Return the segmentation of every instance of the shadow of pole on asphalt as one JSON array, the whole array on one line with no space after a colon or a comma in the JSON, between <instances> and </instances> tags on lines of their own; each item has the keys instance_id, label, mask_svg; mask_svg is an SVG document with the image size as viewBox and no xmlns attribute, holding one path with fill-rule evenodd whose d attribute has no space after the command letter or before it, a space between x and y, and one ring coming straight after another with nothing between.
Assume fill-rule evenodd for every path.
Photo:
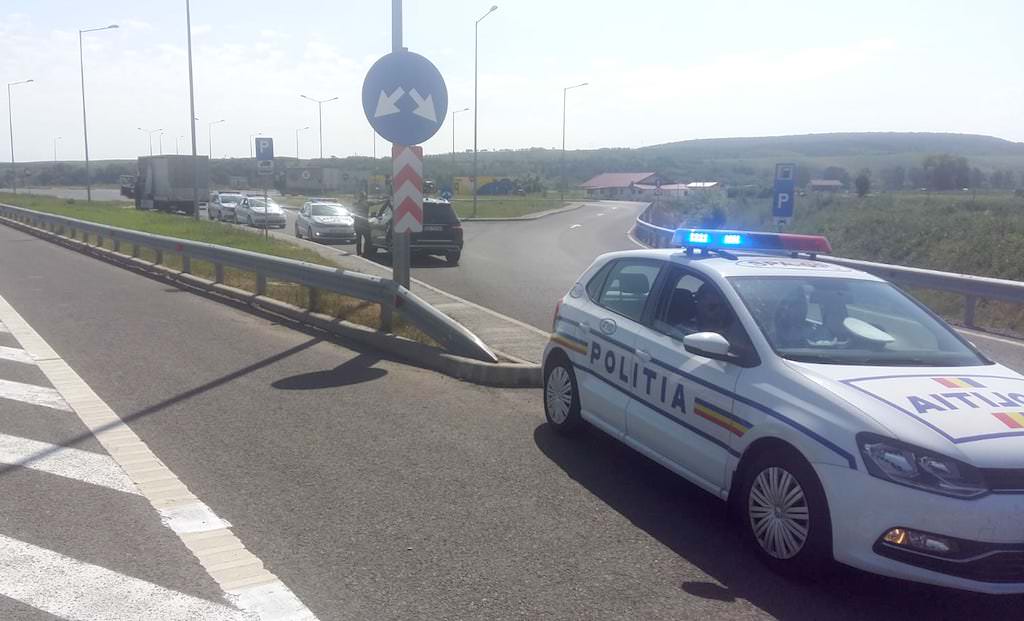
<instances>
[{"instance_id":1,"label":"shadow of pole on asphalt","mask_svg":"<svg viewBox=\"0 0 1024 621\"><path fill-rule=\"evenodd\" d=\"M779 619L880 620L889 619L902 621L919 618L1002 619L1019 617L1020 597L991 596L913 583L877 576L836 564L835 569L813 580L794 580L767 569L742 543L738 524L728 516L726 503L600 431L589 427L579 437L567 438L559 435L546 423L535 428L534 441L542 453L585 489L694 567L711 577L707 580L679 579L680 589L693 596L712 601L730 602L743 600Z\"/></svg>"},{"instance_id":2,"label":"shadow of pole on asphalt","mask_svg":"<svg viewBox=\"0 0 1024 621\"><path fill-rule=\"evenodd\" d=\"M340 387L374 381L387 375L387 370L373 367L381 358L371 354L361 353L333 369L300 374L278 380L270 384L273 388L283 390L311 390Z\"/></svg>"}]
</instances>

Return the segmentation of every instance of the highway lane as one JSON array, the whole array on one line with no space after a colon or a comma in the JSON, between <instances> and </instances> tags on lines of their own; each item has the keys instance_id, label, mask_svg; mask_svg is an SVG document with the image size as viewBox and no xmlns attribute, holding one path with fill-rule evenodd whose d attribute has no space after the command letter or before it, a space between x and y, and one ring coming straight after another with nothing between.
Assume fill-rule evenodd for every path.
<instances>
[{"instance_id":1,"label":"highway lane","mask_svg":"<svg viewBox=\"0 0 1024 621\"><path fill-rule=\"evenodd\" d=\"M533 220L515 221L476 221L463 223L465 244L460 265L451 268L441 257L426 256L414 258L411 274L415 278L544 330L549 329L554 305L568 290L582 271L599 255L605 252L637 248L625 235L645 204L609 201L583 204L582 208ZM288 223L284 233L294 237L294 211L287 210ZM373 260L380 264L390 266L390 254L382 253ZM353 252L354 246L335 246L342 252Z\"/></svg>"},{"instance_id":2,"label":"highway lane","mask_svg":"<svg viewBox=\"0 0 1024 621\"><path fill-rule=\"evenodd\" d=\"M742 548L720 502L596 431L574 441L554 436L543 421L539 391L485 389L391 361L372 351L356 351L277 324L274 319L217 303L0 226L0 295L4 296L188 486L233 527L237 535L322 619L362 618L799 619L905 619L909 617L1014 618L1020 599L985 597L906 584L844 570L818 584L794 582L766 571Z\"/></svg>"}]
</instances>

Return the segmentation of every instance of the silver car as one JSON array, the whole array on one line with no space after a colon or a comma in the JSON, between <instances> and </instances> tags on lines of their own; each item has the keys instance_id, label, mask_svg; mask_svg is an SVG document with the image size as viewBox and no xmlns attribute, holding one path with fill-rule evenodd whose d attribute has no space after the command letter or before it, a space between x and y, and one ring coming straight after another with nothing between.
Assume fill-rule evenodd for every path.
<instances>
[{"instance_id":1,"label":"silver car","mask_svg":"<svg viewBox=\"0 0 1024 621\"><path fill-rule=\"evenodd\" d=\"M247 196L239 203L236 209L236 221L240 223L255 227L278 228L285 228L287 220L283 208L271 198L265 199L261 196Z\"/></svg>"},{"instance_id":2,"label":"silver car","mask_svg":"<svg viewBox=\"0 0 1024 621\"><path fill-rule=\"evenodd\" d=\"M341 203L313 202L306 202L296 217L295 226L295 235L299 238L305 237L313 241L320 241L350 244L355 243L354 217Z\"/></svg>"},{"instance_id":3,"label":"silver car","mask_svg":"<svg viewBox=\"0 0 1024 621\"><path fill-rule=\"evenodd\" d=\"M236 210L238 205L245 197L241 192L212 192L207 206L208 218L214 220L236 222Z\"/></svg>"}]
</instances>

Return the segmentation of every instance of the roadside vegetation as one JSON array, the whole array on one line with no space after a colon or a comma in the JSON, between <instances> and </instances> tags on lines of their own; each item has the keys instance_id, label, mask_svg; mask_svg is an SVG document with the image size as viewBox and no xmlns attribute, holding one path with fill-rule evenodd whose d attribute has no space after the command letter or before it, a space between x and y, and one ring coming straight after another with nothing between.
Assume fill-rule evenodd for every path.
<instances>
[{"instance_id":1,"label":"roadside vegetation","mask_svg":"<svg viewBox=\"0 0 1024 621\"><path fill-rule=\"evenodd\" d=\"M197 221L187 216L137 210L120 202L85 202L35 195L0 193L0 202L35 210L126 229L229 247L333 267L338 267L331 260L309 249L272 237L264 237L262 231L244 229L223 223L201 219ZM310 307L310 290L294 283L268 280L266 296L374 329L380 329L379 306L358 299L327 292L319 292L315 307ZM256 293L256 275L250 272L224 267L224 285ZM397 317L393 327L395 334L432 345L437 344L418 329ZM215 273L214 266L206 261L192 260L191 274L213 281ZM175 270L182 270L182 257L165 253L160 264ZM139 258L155 263L157 255L151 248L140 248ZM114 251L114 241L105 239L102 246ZM118 251L129 255L132 248L122 245ZM77 240L85 240L79 231ZM97 240L93 237L90 241L94 246Z\"/></svg>"}]
</instances>

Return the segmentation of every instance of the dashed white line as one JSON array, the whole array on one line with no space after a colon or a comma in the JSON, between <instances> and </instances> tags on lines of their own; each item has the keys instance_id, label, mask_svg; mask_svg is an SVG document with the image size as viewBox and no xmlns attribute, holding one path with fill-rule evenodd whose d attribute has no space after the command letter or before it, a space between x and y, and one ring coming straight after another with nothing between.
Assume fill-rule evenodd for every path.
<instances>
[{"instance_id":1,"label":"dashed white line","mask_svg":"<svg viewBox=\"0 0 1024 621\"><path fill-rule=\"evenodd\" d=\"M22 349L4 346L0 346L0 360L5 360L27 364L35 364L35 361Z\"/></svg>"},{"instance_id":2,"label":"dashed white line","mask_svg":"<svg viewBox=\"0 0 1024 621\"><path fill-rule=\"evenodd\" d=\"M582 226L582 224L580 224L576 223L578 224L574 224L569 227L570 230L583 227Z\"/></svg>"},{"instance_id":3,"label":"dashed white line","mask_svg":"<svg viewBox=\"0 0 1024 621\"><path fill-rule=\"evenodd\" d=\"M0 594L62 618L74 621L89 621L123 619L159 619L164 621L219 620L242 620L249 617L243 611L172 590L0 534Z\"/></svg>"},{"instance_id":4,"label":"dashed white line","mask_svg":"<svg viewBox=\"0 0 1024 621\"><path fill-rule=\"evenodd\" d=\"M0 434L0 463L32 469L130 494L138 494L136 487L112 458L105 455L4 434Z\"/></svg>"},{"instance_id":5,"label":"dashed white line","mask_svg":"<svg viewBox=\"0 0 1024 621\"><path fill-rule=\"evenodd\" d=\"M67 412L73 411L68 404L57 390L50 388L0 379L0 399L13 400Z\"/></svg>"},{"instance_id":6,"label":"dashed white line","mask_svg":"<svg viewBox=\"0 0 1024 621\"><path fill-rule=\"evenodd\" d=\"M21 345L38 363L39 367L66 402L128 476L140 492L160 514L165 524L175 532L231 600L255 618L270 621L314 621L316 617L277 576L265 569L261 560L249 551L229 529L230 524L220 518L198 498L165 466L121 419L0 295L0 317ZM124 614L115 618L172 618L167 615ZM70 576L61 582L77 587L74 576ZM16 597L29 604L47 610L33 602ZM4 385L0 383L0 396L4 396ZM206 618L200 613L187 618Z\"/></svg>"}]
</instances>

